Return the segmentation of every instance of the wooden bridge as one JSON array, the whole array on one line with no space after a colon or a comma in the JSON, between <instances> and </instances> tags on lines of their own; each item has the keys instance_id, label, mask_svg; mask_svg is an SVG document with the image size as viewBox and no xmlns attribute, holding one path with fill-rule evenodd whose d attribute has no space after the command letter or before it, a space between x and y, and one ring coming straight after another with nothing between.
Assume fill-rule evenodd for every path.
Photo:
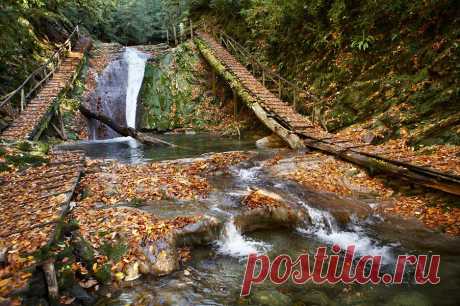
<instances>
[{"instance_id":1,"label":"wooden bridge","mask_svg":"<svg viewBox=\"0 0 460 306\"><path fill-rule=\"evenodd\" d=\"M288 143L290 147L296 149L305 147L331 154L343 159L375 171L379 171L432 188L460 196L460 175L447 173L432 168L435 164L421 166L385 157L375 153L370 147L377 147L359 140L342 137L327 132L308 118L299 114L296 107L300 98L304 99L303 106L310 109L322 102L315 96L278 75L260 63L236 41L223 32L211 34L203 32L198 32L195 42L204 57L212 67L227 83L233 90L268 128ZM291 104L284 102L281 98L291 99ZM235 57L246 63L246 67L242 65ZM268 80L272 85L271 90L267 89ZM454 155L452 160L458 160ZM251 74L248 69L252 70Z\"/></svg>"},{"instance_id":2,"label":"wooden bridge","mask_svg":"<svg viewBox=\"0 0 460 306\"><path fill-rule=\"evenodd\" d=\"M0 270L0 297L10 296L25 290L36 266L41 265L47 277L49 288L56 288L56 277L52 262L38 262L32 254L50 245L59 234L59 225L70 206L70 201L83 170L84 156L83 152L51 152L48 165L28 168L24 171L19 170L9 175L0 177L0 257L2 266ZM78 25L67 39L48 61L33 71L17 89L3 97L0 102L0 111L13 118L13 122L0 135L0 139L9 141L26 140L37 140L49 124L63 134L62 119L59 109L59 98L71 85L79 73L85 51L90 45L90 40L80 37ZM61 124L60 129L51 120L56 117ZM56 297L57 292L49 292Z\"/></svg>"},{"instance_id":3,"label":"wooden bridge","mask_svg":"<svg viewBox=\"0 0 460 306\"><path fill-rule=\"evenodd\" d=\"M33 167L27 169L2 178L0 186L0 250L3 265L0 271L0 297L10 296L26 290L29 281L36 266L40 265L50 279L47 283L55 281L54 266L49 262L40 262L32 255L39 250L51 244L61 234L59 225L70 208L70 201L84 168L84 153L75 151L73 152L51 152L49 163L43 166Z\"/></svg>"},{"instance_id":4,"label":"wooden bridge","mask_svg":"<svg viewBox=\"0 0 460 306\"><path fill-rule=\"evenodd\" d=\"M89 39L82 38L79 34L78 25L67 39L48 61L32 72L18 88L4 97L0 103L0 109L14 118L13 123L4 131L0 135L0 139L11 140L17 140L21 139L32 140L37 140L48 125L50 123L57 131L61 136L63 133L62 118L59 111L58 98L73 82L79 73L84 53L90 43ZM54 117L58 118L58 126L49 121Z\"/></svg>"}]
</instances>

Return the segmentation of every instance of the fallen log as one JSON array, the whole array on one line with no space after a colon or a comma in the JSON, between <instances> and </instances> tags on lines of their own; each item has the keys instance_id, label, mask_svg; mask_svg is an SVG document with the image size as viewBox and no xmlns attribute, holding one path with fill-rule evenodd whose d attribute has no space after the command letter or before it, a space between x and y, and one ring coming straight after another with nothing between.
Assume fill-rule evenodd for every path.
<instances>
[{"instance_id":1,"label":"fallen log","mask_svg":"<svg viewBox=\"0 0 460 306\"><path fill-rule=\"evenodd\" d=\"M345 149L334 144L334 137L332 137L330 142L303 134L298 134L287 129L276 120L268 115L266 111L262 108L257 99L252 96L232 73L216 58L205 42L198 37L194 41L203 56L214 70L224 79L232 89L235 92L266 126L286 142L293 149L297 149L306 147L324 152L338 157L342 159L364 167L368 169L372 172L381 172L401 178L420 185L456 195L460 195L460 184L457 178L450 177L446 174L436 174L432 171L423 170L412 165L406 165L390 160L385 160L377 156L371 156L356 151L351 148ZM298 136L305 137L303 140Z\"/></svg>"},{"instance_id":2,"label":"fallen log","mask_svg":"<svg viewBox=\"0 0 460 306\"><path fill-rule=\"evenodd\" d=\"M293 149L299 149L304 147L304 146L301 140L298 136L287 129L274 119L270 117L263 107L259 104L257 99L250 94L233 74L229 72L223 64L216 58L212 52L200 38L196 38L194 42L203 56L214 70L223 78L224 78L234 92L238 95L248 108L252 110L258 118L261 121L273 132L285 141Z\"/></svg>"},{"instance_id":3,"label":"fallen log","mask_svg":"<svg viewBox=\"0 0 460 306\"><path fill-rule=\"evenodd\" d=\"M336 146L336 145L311 137L307 137L304 141L305 145L310 148L324 152L328 154L334 155L342 159L364 167L368 169L372 172L380 172L395 176L423 186L439 190L456 195L460 195L460 183L457 181L444 176L435 176L428 173L416 172L405 166L400 164L399 165L390 160L385 161L377 157L370 156L351 150L345 150Z\"/></svg>"},{"instance_id":4,"label":"fallen log","mask_svg":"<svg viewBox=\"0 0 460 306\"><path fill-rule=\"evenodd\" d=\"M82 104L80 104L79 109L84 116L88 118L97 120L105 124L119 134L123 136L131 137L137 140L142 143L147 144L162 144L167 145L172 147L176 147L176 145L154 137L147 135L132 128L124 126L121 126L115 123L113 119L105 115L100 113L96 113L91 111Z\"/></svg>"}]
</instances>

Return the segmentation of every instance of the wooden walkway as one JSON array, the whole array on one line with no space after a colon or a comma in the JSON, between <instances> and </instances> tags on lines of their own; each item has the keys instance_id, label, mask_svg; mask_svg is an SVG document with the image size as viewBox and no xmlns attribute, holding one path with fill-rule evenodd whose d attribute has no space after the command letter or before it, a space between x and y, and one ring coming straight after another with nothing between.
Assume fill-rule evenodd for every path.
<instances>
[{"instance_id":1,"label":"wooden walkway","mask_svg":"<svg viewBox=\"0 0 460 306\"><path fill-rule=\"evenodd\" d=\"M58 233L59 223L69 210L70 201L84 168L84 156L82 152L72 151L74 152L54 152L50 154L50 162L44 166L33 167L2 177L0 188L0 249L6 260L6 265L0 268L0 296L7 296L24 289L30 279L33 268L39 264L31 254L50 244Z\"/></svg>"},{"instance_id":2,"label":"wooden walkway","mask_svg":"<svg viewBox=\"0 0 460 306\"><path fill-rule=\"evenodd\" d=\"M420 166L404 162L392 160L373 153L368 147L378 147L358 140L340 136L326 132L319 126L312 123L308 118L297 113L292 106L284 102L271 92L258 80L221 45L209 33L198 32L198 38L208 46L214 58L230 72L263 109L266 113L288 132L280 133L279 129L267 125L271 130L289 143L288 136L297 135L303 142L304 146L337 156L343 159L374 170L382 171L395 176L404 178L416 183L453 194L460 195L460 176L436 170L429 165Z\"/></svg>"},{"instance_id":3,"label":"wooden walkway","mask_svg":"<svg viewBox=\"0 0 460 306\"><path fill-rule=\"evenodd\" d=\"M20 114L13 122L0 136L1 139L10 140L16 140L21 139L34 140L39 137L41 133L57 108L58 96L73 83L78 74L84 53L89 46L89 39L81 39L74 48L63 61L51 79L44 85L36 96L30 102Z\"/></svg>"},{"instance_id":4,"label":"wooden walkway","mask_svg":"<svg viewBox=\"0 0 460 306\"><path fill-rule=\"evenodd\" d=\"M215 55L224 66L235 74L235 75L244 87L255 97L257 97L261 105L268 113L279 121L289 130L299 132L309 132L314 126L309 120L295 111L292 106L282 101L261 84L256 78L223 47L212 38L209 34L200 32L199 37L203 39L211 48Z\"/></svg>"}]
</instances>

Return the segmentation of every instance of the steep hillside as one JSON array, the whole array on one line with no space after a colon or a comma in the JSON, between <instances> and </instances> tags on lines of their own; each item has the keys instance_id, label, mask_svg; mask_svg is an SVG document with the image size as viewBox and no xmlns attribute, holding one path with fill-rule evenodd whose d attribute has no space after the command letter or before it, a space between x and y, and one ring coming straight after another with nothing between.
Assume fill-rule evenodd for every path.
<instances>
[{"instance_id":1,"label":"steep hillside","mask_svg":"<svg viewBox=\"0 0 460 306\"><path fill-rule=\"evenodd\" d=\"M191 11L194 18L214 29L221 28L247 47L259 59L287 78L312 91L321 97L322 103L316 106L318 117L329 130L337 131L354 124L360 124L359 129L372 130L386 140L392 137L402 137L412 144L426 144L441 143L460 144L460 108L458 102L460 94L460 17L458 2L450 0L428 1L393 1L385 2L369 0L352 1L338 0L293 1L246 1L214 0L210 1L195 1Z\"/></svg>"}]
</instances>

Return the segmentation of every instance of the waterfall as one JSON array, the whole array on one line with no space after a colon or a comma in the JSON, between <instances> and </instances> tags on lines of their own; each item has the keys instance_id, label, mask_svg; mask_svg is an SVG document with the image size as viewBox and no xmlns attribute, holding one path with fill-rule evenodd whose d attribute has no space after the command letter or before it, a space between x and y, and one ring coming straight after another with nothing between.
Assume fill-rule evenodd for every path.
<instances>
[{"instance_id":1,"label":"waterfall","mask_svg":"<svg viewBox=\"0 0 460 306\"><path fill-rule=\"evenodd\" d=\"M326 243L331 244L338 244L343 251L350 245L354 245L356 249L356 254L373 256L382 255L382 262L387 264L392 262L394 258L391 246L383 245L379 244L376 240L370 237L360 225L353 221L348 225L346 229L340 229L334 217L327 211L320 210L312 207L302 202L303 207L308 211L312 224L304 228L298 228L297 230L301 233L313 236Z\"/></svg>"},{"instance_id":2,"label":"waterfall","mask_svg":"<svg viewBox=\"0 0 460 306\"><path fill-rule=\"evenodd\" d=\"M135 128L136 122L137 100L139 92L141 88L144 76L146 62L149 57L145 54L136 50L136 49L127 47L124 54L124 58L128 65L128 78L126 94L126 123L128 127Z\"/></svg>"},{"instance_id":3,"label":"waterfall","mask_svg":"<svg viewBox=\"0 0 460 306\"><path fill-rule=\"evenodd\" d=\"M96 78L97 84L96 89L90 98L90 106L93 111L101 112L115 121L132 128L135 128L136 122L137 100L139 92L143 82L146 62L149 57L149 55L130 47L126 47L121 55L110 63L104 70L102 74ZM89 125L91 140L116 138L120 135L105 125L93 119Z\"/></svg>"},{"instance_id":4,"label":"waterfall","mask_svg":"<svg viewBox=\"0 0 460 306\"><path fill-rule=\"evenodd\" d=\"M218 252L225 255L229 255L235 257L244 257L250 255L248 254L265 252L269 250L270 246L262 242L252 240L241 235L241 234L236 227L233 221L232 217L225 225L222 235L221 239L216 242L218 248Z\"/></svg>"}]
</instances>

